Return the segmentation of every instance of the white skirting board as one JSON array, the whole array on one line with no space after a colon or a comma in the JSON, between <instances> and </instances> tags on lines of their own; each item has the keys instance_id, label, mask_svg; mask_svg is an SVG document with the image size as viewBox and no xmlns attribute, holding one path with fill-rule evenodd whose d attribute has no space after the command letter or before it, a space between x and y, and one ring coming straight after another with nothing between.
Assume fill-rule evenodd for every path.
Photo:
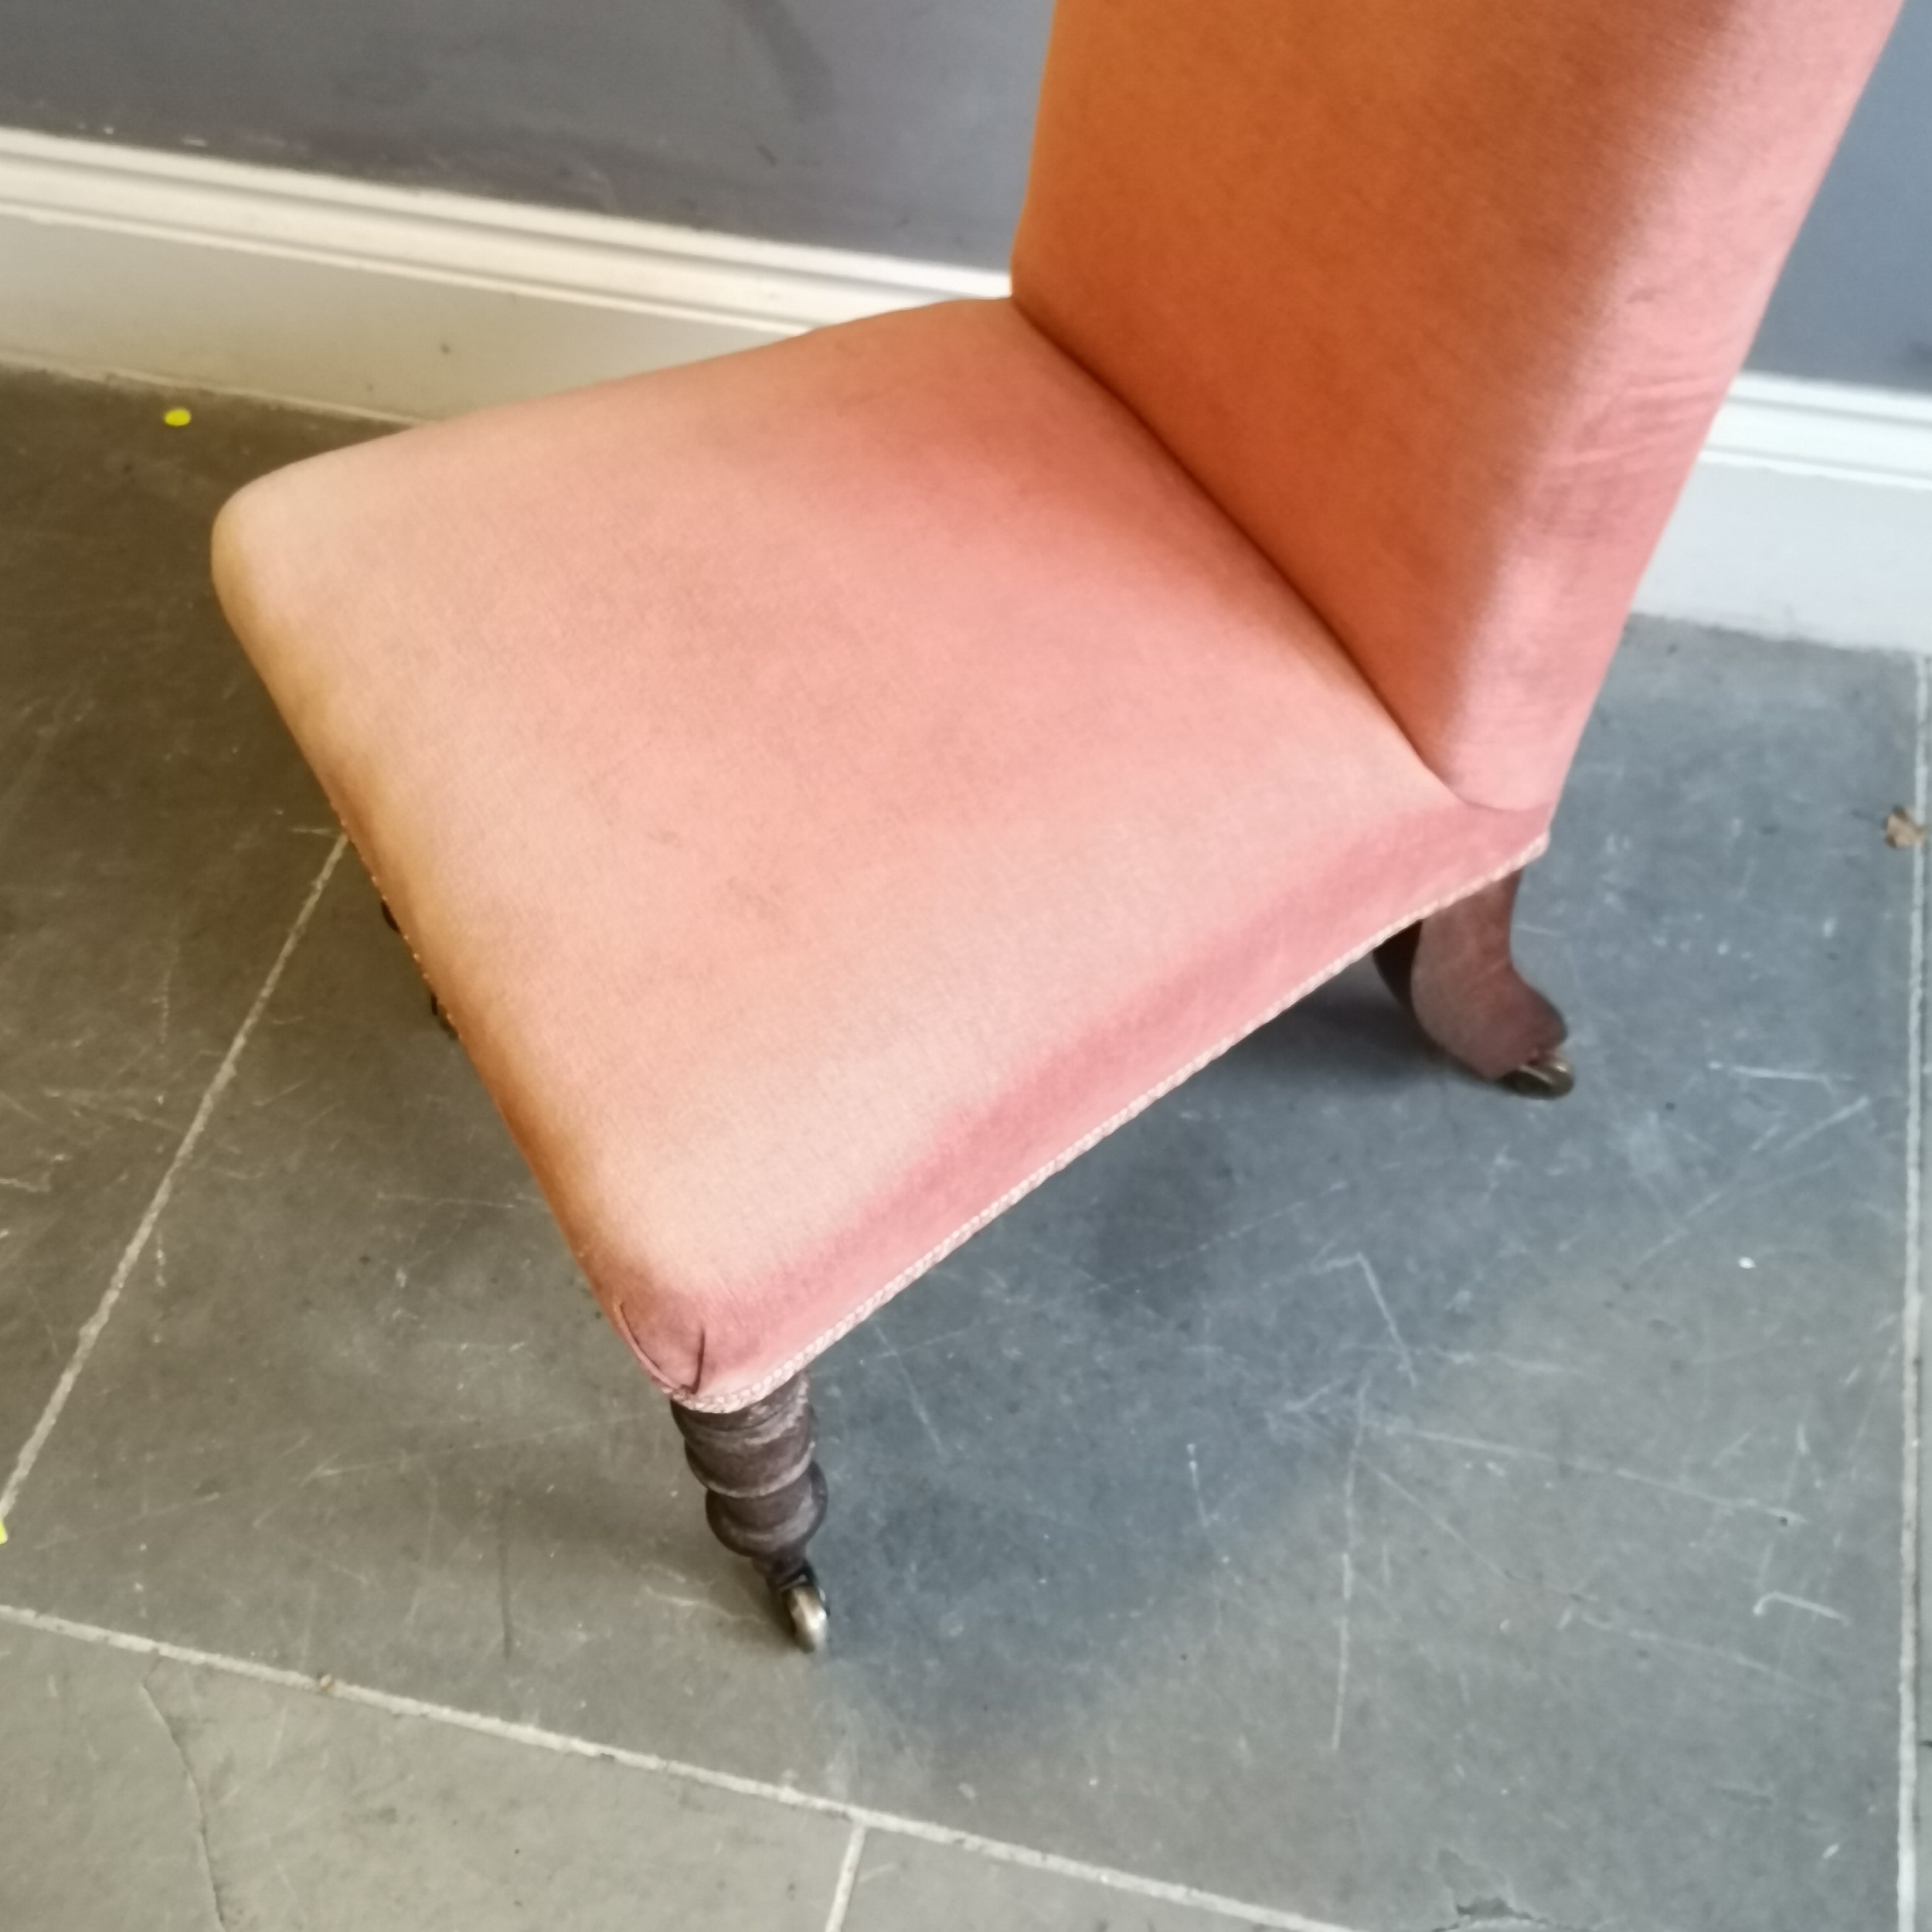
<instances>
[{"instance_id":1,"label":"white skirting board","mask_svg":"<svg viewBox=\"0 0 1932 1932\"><path fill-rule=\"evenodd\" d=\"M400 418L424 418L769 341L820 325L952 296L1002 294L1005 277L986 271L708 233L670 226L0 129L0 359L91 375L111 374ZM1637 600L1643 611L1782 636L1932 652L1932 397L1747 373L1724 408Z\"/></svg>"}]
</instances>

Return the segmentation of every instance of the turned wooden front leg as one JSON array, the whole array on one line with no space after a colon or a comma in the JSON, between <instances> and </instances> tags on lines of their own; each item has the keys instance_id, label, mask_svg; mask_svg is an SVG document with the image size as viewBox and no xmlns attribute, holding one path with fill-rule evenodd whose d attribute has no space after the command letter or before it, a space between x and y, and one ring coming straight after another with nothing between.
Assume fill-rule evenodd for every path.
<instances>
[{"instance_id":1,"label":"turned wooden front leg","mask_svg":"<svg viewBox=\"0 0 1932 1932\"><path fill-rule=\"evenodd\" d=\"M1511 927L1521 876L1517 872L1486 886L1399 933L1376 950L1376 963L1386 983L1430 1038L1472 1073L1536 1097L1556 1097L1571 1091L1575 1076L1560 1048L1567 1033L1565 1022L1555 1006L1517 972L1511 953Z\"/></svg>"},{"instance_id":2,"label":"turned wooden front leg","mask_svg":"<svg viewBox=\"0 0 1932 1932\"><path fill-rule=\"evenodd\" d=\"M826 1614L823 1595L805 1555L806 1546L824 1519L828 1498L825 1479L815 1460L815 1430L806 1376L801 1372L770 1394L739 1410L716 1414L672 1404L691 1469L706 1489L706 1519L719 1543L757 1564L801 1645L815 1651L825 1641Z\"/></svg>"}]
</instances>

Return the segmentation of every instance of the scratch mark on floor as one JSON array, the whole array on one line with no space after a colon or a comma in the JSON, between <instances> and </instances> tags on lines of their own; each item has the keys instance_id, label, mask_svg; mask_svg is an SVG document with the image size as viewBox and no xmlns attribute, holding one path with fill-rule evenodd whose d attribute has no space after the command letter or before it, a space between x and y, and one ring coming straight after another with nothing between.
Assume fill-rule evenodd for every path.
<instances>
[{"instance_id":1,"label":"scratch mark on floor","mask_svg":"<svg viewBox=\"0 0 1932 1932\"><path fill-rule=\"evenodd\" d=\"M882 1334L875 1338L882 1353L893 1363L906 1386L910 1404L934 1448L944 1457L950 1458L950 1447L938 1431L925 1404L917 1382L899 1349Z\"/></svg>"},{"instance_id":2,"label":"scratch mark on floor","mask_svg":"<svg viewBox=\"0 0 1932 1932\"><path fill-rule=\"evenodd\" d=\"M1685 1239L1704 1217L1720 1206L1737 1203L1759 1193L1774 1190L1789 1191L1800 1185L1834 1172L1842 1163L1841 1157L1835 1157L1795 1174L1777 1174L1749 1180L1733 1179L1704 1197L1677 1216L1675 1226L1621 1269L1624 1280L1636 1281L1649 1263ZM1824 1122L1778 1149L1782 1153L1835 1121Z\"/></svg>"},{"instance_id":3,"label":"scratch mark on floor","mask_svg":"<svg viewBox=\"0 0 1932 1932\"><path fill-rule=\"evenodd\" d=\"M172 1021L172 986L179 955L179 938L177 935L164 970L158 995L159 1009L159 1041L165 1045L169 1039Z\"/></svg>"},{"instance_id":4,"label":"scratch mark on floor","mask_svg":"<svg viewBox=\"0 0 1932 1932\"><path fill-rule=\"evenodd\" d=\"M1713 1061L1709 1063L1709 1070L1726 1073L1741 1079L1814 1083L1831 1089L1837 1083L1834 1076L1801 1070L1737 1065Z\"/></svg>"},{"instance_id":5,"label":"scratch mark on floor","mask_svg":"<svg viewBox=\"0 0 1932 1932\"><path fill-rule=\"evenodd\" d=\"M1811 1409L1811 1398L1808 1397L1794 1429L1794 1447L1781 1493L1787 1504L1795 1492L1801 1465L1811 1455L1806 1426ZM1756 1585L1760 1593L1764 1591L1781 1539L1774 1533L1767 1541L1757 1572ZM1804 1519L1794 1516L1787 1509L1779 1519L1786 1527L1794 1522L1802 1523Z\"/></svg>"},{"instance_id":6,"label":"scratch mark on floor","mask_svg":"<svg viewBox=\"0 0 1932 1932\"><path fill-rule=\"evenodd\" d=\"M1346 1697L1351 1665L1352 1600L1354 1593L1353 1553L1356 1534L1355 1482L1364 1423L1366 1383L1358 1384L1354 1426L1343 1486L1344 1543L1342 1553L1341 1602L1338 1623L1337 1672L1330 1746L1332 1753L1338 1753L1344 1729Z\"/></svg>"},{"instance_id":7,"label":"scratch mark on floor","mask_svg":"<svg viewBox=\"0 0 1932 1932\"><path fill-rule=\"evenodd\" d=\"M1837 1701L1835 1693L1792 1678L1770 1665L1740 1652L1658 1631L1630 1626L1580 1612L1576 1621L1590 1628L1633 1642L1655 1645L1702 1658L1719 1662L1770 1679L1809 1699L1831 1704Z\"/></svg>"},{"instance_id":8,"label":"scratch mark on floor","mask_svg":"<svg viewBox=\"0 0 1932 1932\"><path fill-rule=\"evenodd\" d=\"M723 1618L725 1621L765 1628L765 1618L747 1613L733 1611L721 1604L705 1599L688 1597L642 1584L642 1594L651 1600L681 1609L701 1611Z\"/></svg>"},{"instance_id":9,"label":"scratch mark on floor","mask_svg":"<svg viewBox=\"0 0 1932 1932\"><path fill-rule=\"evenodd\" d=\"M1723 1510L1765 1515L1783 1527L1802 1526L1808 1519L1784 1502L1773 1504L1758 1498L1727 1495L1621 1467L1556 1454L1534 1447L1427 1430L1398 1420L1371 1422L1367 1427L1384 1437L1413 1439L1512 1460L1527 1460L1574 1473L1628 1483ZM1791 1494L1791 1483L1787 1480L1786 1495Z\"/></svg>"},{"instance_id":10,"label":"scratch mark on floor","mask_svg":"<svg viewBox=\"0 0 1932 1932\"><path fill-rule=\"evenodd\" d=\"M1211 1532L1211 1526L1204 1503L1196 1444L1189 1441L1185 1446L1191 1484L1198 1524L1204 1532Z\"/></svg>"},{"instance_id":11,"label":"scratch mark on floor","mask_svg":"<svg viewBox=\"0 0 1932 1932\"><path fill-rule=\"evenodd\" d=\"M1843 1106L1781 1145L1777 1151L1781 1154L1790 1152L1825 1132L1869 1111L1872 1103L1869 1095Z\"/></svg>"},{"instance_id":12,"label":"scratch mark on floor","mask_svg":"<svg viewBox=\"0 0 1932 1932\"><path fill-rule=\"evenodd\" d=\"M1583 1371L1566 1365L1519 1357L1495 1351L1455 1350L1424 1345L1413 1352L1454 1366L1485 1366L1493 1364L1524 1375L1556 1377L1580 1376Z\"/></svg>"},{"instance_id":13,"label":"scratch mark on floor","mask_svg":"<svg viewBox=\"0 0 1932 1932\"><path fill-rule=\"evenodd\" d=\"M1842 1624L1849 1623L1849 1620L1845 1614L1832 1607L1782 1592L1767 1592L1759 1598L1753 1610L1753 1617L1763 1617L1768 1605L1782 1604L1798 1611Z\"/></svg>"},{"instance_id":14,"label":"scratch mark on floor","mask_svg":"<svg viewBox=\"0 0 1932 1932\"><path fill-rule=\"evenodd\" d=\"M632 1417L617 1415L590 1419L503 1437L488 1437L444 1447L398 1450L390 1454L346 1464L332 1464L326 1460L298 1480L298 1485L374 1471L400 1473L415 1464L494 1451L561 1436L622 1426L635 1420Z\"/></svg>"},{"instance_id":15,"label":"scratch mark on floor","mask_svg":"<svg viewBox=\"0 0 1932 1932\"><path fill-rule=\"evenodd\" d=\"M1376 1272L1366 1255L1359 1252L1338 1258L1315 1271L1323 1274L1351 1267L1359 1269L1395 1346L1402 1371L1412 1387L1420 1386L1412 1355L1387 1303Z\"/></svg>"},{"instance_id":16,"label":"scratch mark on floor","mask_svg":"<svg viewBox=\"0 0 1932 1932\"><path fill-rule=\"evenodd\" d=\"M1121 1289L1197 1260L1200 1257L1230 1245L1300 1213L1313 1204L1345 1190L1349 1183L1338 1179L1313 1195L1301 1198L1230 1228L1221 1230L1206 1240L1136 1268L1110 1276L1107 1283L1096 1284Z\"/></svg>"},{"instance_id":17,"label":"scratch mark on floor","mask_svg":"<svg viewBox=\"0 0 1932 1932\"><path fill-rule=\"evenodd\" d=\"M1574 1602L1577 1594L1534 1578L1515 1575L1478 1546L1468 1537L1424 1503L1421 1499L1369 1459L1362 1458L1361 1466L1424 1518L1468 1553L1479 1565L1504 1582L1516 1587L1536 1590L1569 1602Z\"/></svg>"}]
</instances>

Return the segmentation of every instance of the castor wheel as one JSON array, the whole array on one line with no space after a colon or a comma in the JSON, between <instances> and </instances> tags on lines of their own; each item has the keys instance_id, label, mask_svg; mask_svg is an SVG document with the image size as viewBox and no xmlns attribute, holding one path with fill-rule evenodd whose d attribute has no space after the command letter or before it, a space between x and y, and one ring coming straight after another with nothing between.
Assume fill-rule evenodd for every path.
<instances>
[{"instance_id":1,"label":"castor wheel","mask_svg":"<svg viewBox=\"0 0 1932 1932\"><path fill-rule=\"evenodd\" d=\"M1503 1076L1499 1083L1522 1097L1553 1100L1570 1094L1575 1085L1575 1073L1570 1063L1561 1051L1552 1048L1536 1055L1521 1066Z\"/></svg>"},{"instance_id":2,"label":"castor wheel","mask_svg":"<svg viewBox=\"0 0 1932 1932\"><path fill-rule=\"evenodd\" d=\"M815 1654L825 1648L828 1634L829 1613L822 1590L810 1565L806 1564L787 1580L774 1586L774 1597L796 1643L805 1651Z\"/></svg>"}]
</instances>

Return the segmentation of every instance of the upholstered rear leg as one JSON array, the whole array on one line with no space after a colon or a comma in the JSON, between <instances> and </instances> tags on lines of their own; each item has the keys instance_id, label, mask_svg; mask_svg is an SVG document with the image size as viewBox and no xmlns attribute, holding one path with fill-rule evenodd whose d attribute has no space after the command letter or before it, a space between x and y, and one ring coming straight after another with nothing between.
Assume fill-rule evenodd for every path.
<instances>
[{"instance_id":1,"label":"upholstered rear leg","mask_svg":"<svg viewBox=\"0 0 1932 1932\"><path fill-rule=\"evenodd\" d=\"M815 1431L805 1375L801 1372L770 1394L738 1410L713 1414L672 1404L690 1467L707 1490L706 1515L713 1533L727 1549L751 1559L763 1575L798 1642L808 1651L819 1650L827 1640L828 1615L824 1596L804 1553L807 1544L823 1520L827 1505L827 1485L814 1458Z\"/></svg>"},{"instance_id":2,"label":"upholstered rear leg","mask_svg":"<svg viewBox=\"0 0 1932 1932\"><path fill-rule=\"evenodd\" d=\"M1570 1092L1574 1073L1560 1049L1567 1029L1554 1005L1520 976L1511 957L1511 923L1521 876L1515 872L1408 927L1376 948L1376 962L1385 981L1428 1036L1471 1072L1530 1097L1555 1098Z\"/></svg>"}]
</instances>

